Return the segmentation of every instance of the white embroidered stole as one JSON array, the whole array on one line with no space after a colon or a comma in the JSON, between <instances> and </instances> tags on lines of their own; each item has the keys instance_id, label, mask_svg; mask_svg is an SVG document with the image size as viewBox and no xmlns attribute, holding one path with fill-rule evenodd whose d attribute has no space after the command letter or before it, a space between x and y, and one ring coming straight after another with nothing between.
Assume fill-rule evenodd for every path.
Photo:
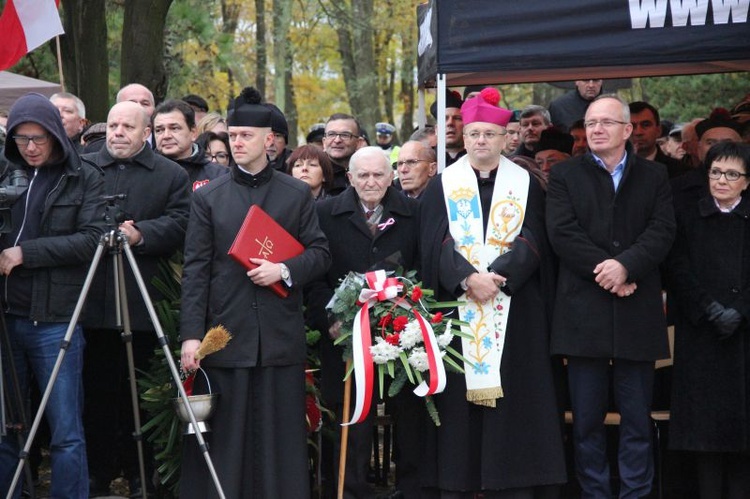
<instances>
[{"instance_id":1,"label":"white embroidered stole","mask_svg":"<svg viewBox=\"0 0 750 499\"><path fill-rule=\"evenodd\" d=\"M485 238L483 214L477 178L465 155L442 173L442 181L449 222L449 230L455 242L455 249L480 272L486 272L488 266L499 256L509 250L510 245L522 228L526 207L530 178L526 170L501 156L494 184L489 220ZM465 292L459 299L467 303L459 308L460 319L470 324L464 331L471 334L472 339L462 338L462 352L465 358L473 364L464 364L467 389L467 401L495 408L496 399L503 396L500 369L505 339L506 326L512 298L500 292L493 301L482 304L467 298Z\"/></svg>"}]
</instances>

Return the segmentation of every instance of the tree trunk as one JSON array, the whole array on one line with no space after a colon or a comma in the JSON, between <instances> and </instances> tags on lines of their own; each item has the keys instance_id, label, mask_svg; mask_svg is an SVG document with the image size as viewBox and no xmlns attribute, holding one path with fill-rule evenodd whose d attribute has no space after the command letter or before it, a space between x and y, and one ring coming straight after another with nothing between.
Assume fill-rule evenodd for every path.
<instances>
[{"instance_id":1,"label":"tree trunk","mask_svg":"<svg viewBox=\"0 0 750 499\"><path fill-rule=\"evenodd\" d=\"M289 129L289 143L293 148L296 144L296 110L293 105L291 83L293 56L289 39L289 28L292 20L291 9L292 4L291 0L274 0L273 7L274 16L273 23L274 94L273 101L285 115Z\"/></svg>"},{"instance_id":2,"label":"tree trunk","mask_svg":"<svg viewBox=\"0 0 750 499\"><path fill-rule=\"evenodd\" d=\"M239 22L240 7L241 7L240 3L235 0L221 0L222 24L222 33L228 35L233 39ZM235 98L234 89L235 89L234 74L231 66L228 65L222 69L226 70L229 86L229 92L227 106Z\"/></svg>"},{"instance_id":3,"label":"tree trunk","mask_svg":"<svg viewBox=\"0 0 750 499\"><path fill-rule=\"evenodd\" d=\"M399 97L404 106L404 111L402 117L400 131L400 138L402 143L408 140L414 128L414 117L415 105L414 101L415 87L414 83L415 79L416 53L415 49L416 45L416 25L410 29L402 33L402 58L399 78L401 85Z\"/></svg>"},{"instance_id":4,"label":"tree trunk","mask_svg":"<svg viewBox=\"0 0 750 499\"><path fill-rule=\"evenodd\" d=\"M164 65L164 37L166 17L173 0L130 0L125 3L124 21L122 33L121 86L133 83L139 83L150 89L153 93L157 103L164 99L168 86L168 79Z\"/></svg>"},{"instance_id":5,"label":"tree trunk","mask_svg":"<svg viewBox=\"0 0 750 499\"><path fill-rule=\"evenodd\" d=\"M352 30L353 54L357 70L357 94L351 103L353 112L359 119L374 142L374 125L378 121L377 80L373 43L373 30L372 25L374 0L352 0Z\"/></svg>"},{"instance_id":6,"label":"tree trunk","mask_svg":"<svg viewBox=\"0 0 750 499\"><path fill-rule=\"evenodd\" d=\"M265 19L265 4L264 0L255 0L256 14L256 88L264 99L266 92L267 54L267 47L265 39L266 32Z\"/></svg>"}]
</instances>

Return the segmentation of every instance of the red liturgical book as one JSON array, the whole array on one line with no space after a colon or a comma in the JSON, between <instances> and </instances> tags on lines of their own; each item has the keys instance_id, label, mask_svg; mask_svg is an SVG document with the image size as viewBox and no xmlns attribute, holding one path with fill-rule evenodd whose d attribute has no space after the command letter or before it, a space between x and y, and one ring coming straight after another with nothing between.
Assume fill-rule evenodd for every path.
<instances>
[{"instance_id":1,"label":"red liturgical book","mask_svg":"<svg viewBox=\"0 0 750 499\"><path fill-rule=\"evenodd\" d=\"M262 258L277 264L300 254L304 251L304 247L281 226L257 205L253 205L249 210L243 223L227 254L250 271L258 266L250 262L249 258ZM279 281L268 287L279 296L283 298L287 297L289 293L283 282Z\"/></svg>"}]
</instances>

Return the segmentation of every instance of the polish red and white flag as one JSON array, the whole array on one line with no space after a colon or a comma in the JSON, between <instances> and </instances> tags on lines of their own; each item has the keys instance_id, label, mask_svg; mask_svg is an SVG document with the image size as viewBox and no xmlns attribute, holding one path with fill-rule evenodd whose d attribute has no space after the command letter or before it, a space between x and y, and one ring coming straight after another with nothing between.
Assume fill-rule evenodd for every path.
<instances>
[{"instance_id":1,"label":"polish red and white flag","mask_svg":"<svg viewBox=\"0 0 750 499\"><path fill-rule=\"evenodd\" d=\"M8 0L0 18L0 70L4 70L12 66L23 56L57 35L64 33L58 11L59 0Z\"/></svg>"}]
</instances>

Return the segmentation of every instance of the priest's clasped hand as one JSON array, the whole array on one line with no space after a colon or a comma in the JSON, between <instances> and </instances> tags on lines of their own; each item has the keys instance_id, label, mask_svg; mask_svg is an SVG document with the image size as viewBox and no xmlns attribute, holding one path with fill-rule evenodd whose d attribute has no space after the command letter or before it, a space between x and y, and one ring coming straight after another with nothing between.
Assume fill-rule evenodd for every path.
<instances>
[{"instance_id":1,"label":"priest's clasped hand","mask_svg":"<svg viewBox=\"0 0 750 499\"><path fill-rule=\"evenodd\" d=\"M470 275L466 280L467 289L466 293L468 298L472 299L480 303L485 303L493 299L498 293L505 282L506 278L492 272L477 272Z\"/></svg>"}]
</instances>

